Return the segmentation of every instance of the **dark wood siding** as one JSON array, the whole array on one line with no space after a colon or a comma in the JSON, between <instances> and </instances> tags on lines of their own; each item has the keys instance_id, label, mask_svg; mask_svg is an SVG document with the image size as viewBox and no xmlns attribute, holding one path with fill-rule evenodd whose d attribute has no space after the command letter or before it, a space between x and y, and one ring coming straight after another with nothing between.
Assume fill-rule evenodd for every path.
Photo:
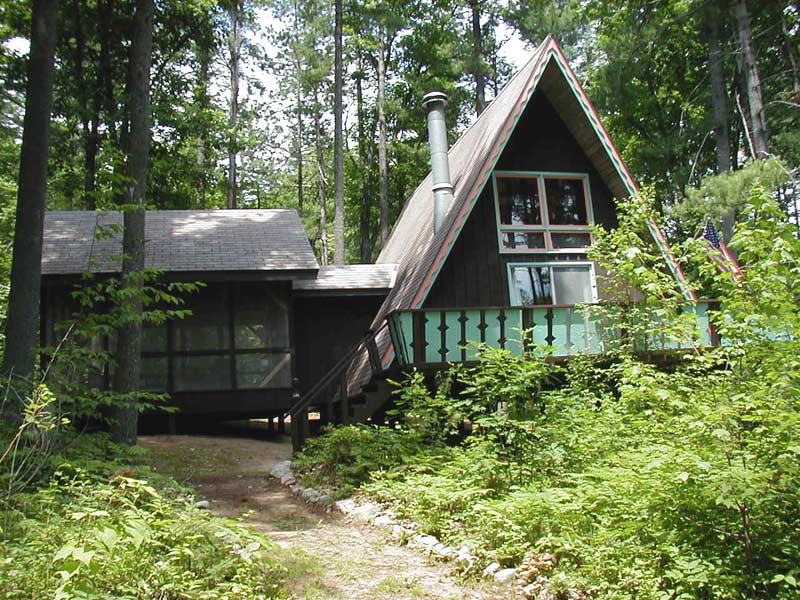
<instances>
[{"instance_id":1,"label":"dark wood siding","mask_svg":"<svg viewBox=\"0 0 800 600\"><path fill-rule=\"evenodd\" d=\"M516 262L544 259L545 255L523 253L512 255L499 253L492 183L490 179L485 187L431 289L423 307L434 308L484 306L509 306L509 296L506 264ZM514 131L497 164L497 170L542 171L588 173L595 222L610 228L618 224L612 194L543 93L536 93ZM569 255L546 255L546 260L569 260Z\"/></svg>"},{"instance_id":2,"label":"dark wood siding","mask_svg":"<svg viewBox=\"0 0 800 600\"><path fill-rule=\"evenodd\" d=\"M364 336L385 298L380 296L311 297L295 297L293 303L295 346L295 372L299 380L298 384L301 394L306 392L334 365L341 355L347 351Z\"/></svg>"}]
</instances>

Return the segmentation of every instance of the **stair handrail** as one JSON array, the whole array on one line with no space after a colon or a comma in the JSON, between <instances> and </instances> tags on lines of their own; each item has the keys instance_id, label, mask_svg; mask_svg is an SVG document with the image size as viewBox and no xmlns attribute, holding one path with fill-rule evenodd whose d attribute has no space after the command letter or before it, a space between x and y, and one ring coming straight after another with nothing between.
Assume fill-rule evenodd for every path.
<instances>
[{"instance_id":1,"label":"stair handrail","mask_svg":"<svg viewBox=\"0 0 800 600\"><path fill-rule=\"evenodd\" d=\"M389 325L385 320L378 329L374 331L368 331L350 350L345 353L329 371L312 386L312 388L287 410L284 416L289 417L295 417L303 411L307 409L311 404L330 383L345 371L350 365L354 357L365 347L371 359L373 352L372 346L376 346L376 337ZM370 365L373 375L375 372L375 366L370 359Z\"/></svg>"}]
</instances>

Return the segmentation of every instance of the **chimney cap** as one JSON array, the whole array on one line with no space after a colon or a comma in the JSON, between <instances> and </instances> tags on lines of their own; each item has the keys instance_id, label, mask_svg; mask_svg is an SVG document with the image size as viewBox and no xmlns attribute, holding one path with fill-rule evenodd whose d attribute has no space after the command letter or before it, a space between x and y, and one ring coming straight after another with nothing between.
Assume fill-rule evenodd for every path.
<instances>
[{"instance_id":1,"label":"chimney cap","mask_svg":"<svg viewBox=\"0 0 800 600\"><path fill-rule=\"evenodd\" d=\"M429 104L437 102L443 102L446 106L447 100L447 96L444 92L438 91L433 91L428 93L424 96L422 101L422 105L427 108Z\"/></svg>"}]
</instances>

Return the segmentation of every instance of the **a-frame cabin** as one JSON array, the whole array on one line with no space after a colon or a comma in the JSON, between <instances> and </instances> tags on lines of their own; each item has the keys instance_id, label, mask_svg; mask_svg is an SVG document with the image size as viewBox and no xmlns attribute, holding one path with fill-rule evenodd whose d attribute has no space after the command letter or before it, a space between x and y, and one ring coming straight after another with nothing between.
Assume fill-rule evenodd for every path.
<instances>
[{"instance_id":1,"label":"a-frame cabin","mask_svg":"<svg viewBox=\"0 0 800 600\"><path fill-rule=\"evenodd\" d=\"M452 196L437 206L437 197L447 185L447 175L437 174L437 140L431 139L433 172L421 183L406 204L377 262L398 264L396 282L372 323L373 337L365 340L361 351L343 376L349 404L337 411L344 419L369 417L387 401L386 373L399 367L440 368L448 363L475 360L478 343L521 351L521 330L531 331L532 342L550 346L554 357L603 352L604 342L587 312L574 305L599 302L607 298L595 264L586 257L594 223L613 229L617 223L615 198L635 196L639 190L556 41L549 36L447 153ZM698 332L707 344L712 342L704 304L697 302L657 225L650 223L649 230L684 292L689 309L698 313ZM434 94L428 109L437 110ZM294 416L302 418L303 402Z\"/></svg>"}]
</instances>

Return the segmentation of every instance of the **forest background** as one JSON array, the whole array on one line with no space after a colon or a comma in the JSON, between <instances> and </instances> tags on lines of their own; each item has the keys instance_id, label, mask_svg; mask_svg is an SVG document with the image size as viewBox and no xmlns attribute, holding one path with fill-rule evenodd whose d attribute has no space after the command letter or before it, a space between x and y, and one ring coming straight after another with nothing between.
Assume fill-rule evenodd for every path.
<instances>
[{"instance_id":1,"label":"forest background","mask_svg":"<svg viewBox=\"0 0 800 600\"><path fill-rule=\"evenodd\" d=\"M667 209L684 198L686 189L711 173L738 169L748 158L778 155L791 168L800 164L800 53L800 9L795 1L738 2L687 0L621 1L574 0L346 1L342 8L343 181L341 206L336 206L334 150L334 4L315 0L176 0L157 4L154 20L151 80L152 141L146 202L150 208L168 209L297 207L322 264L335 260L335 241L343 242L345 262L373 262L404 202L428 170L425 118L420 98L433 89L447 92L451 143L509 79L512 68L501 49L510 36L533 48L550 32L559 40L637 180L654 183L658 202ZM47 201L48 209L106 209L125 202L125 150L129 130L127 74L133 9L121 0L69 0L60 4ZM12 0L0 4L0 206L3 252L1 281L7 282L24 108L30 4ZM763 131L751 116L752 86L742 40L740 4L749 12L750 38L765 120ZM671 235L694 235L697 222L673 220Z\"/></svg>"}]
</instances>

